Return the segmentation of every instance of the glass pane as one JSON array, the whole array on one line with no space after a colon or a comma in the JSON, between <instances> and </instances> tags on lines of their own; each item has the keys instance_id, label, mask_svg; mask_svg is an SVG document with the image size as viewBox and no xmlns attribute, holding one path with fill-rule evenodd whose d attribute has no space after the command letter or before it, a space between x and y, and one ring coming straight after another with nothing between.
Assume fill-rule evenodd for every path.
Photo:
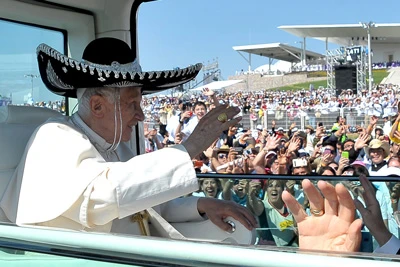
<instances>
[{"instance_id":1,"label":"glass pane","mask_svg":"<svg viewBox=\"0 0 400 267\"><path fill-rule=\"evenodd\" d=\"M47 90L39 75L36 53L37 46L42 43L46 43L60 52L64 52L64 37L61 32L7 21L0 20L0 35L4 37L0 43L0 105L29 105L46 107L64 112L64 101L63 97L58 96Z\"/></svg>"},{"instance_id":2,"label":"glass pane","mask_svg":"<svg viewBox=\"0 0 400 267\"><path fill-rule=\"evenodd\" d=\"M54 266L63 267L73 267L77 266L88 267L98 267L121 266L136 266L138 265L126 264L119 264L111 262L107 262L107 257L102 257L101 261L62 256L46 254L44 253L21 250L9 249L0 247L0 266L19 266L42 267L50 267ZM49 246L48 249L52 249Z\"/></svg>"},{"instance_id":3,"label":"glass pane","mask_svg":"<svg viewBox=\"0 0 400 267\"><path fill-rule=\"evenodd\" d=\"M204 114L220 103L226 103L240 108L242 119L240 123L224 132L208 150L193 159L193 166L200 176L199 190L191 195L202 197L210 197L234 201L239 204L248 207L259 220L258 245L298 246L296 221L281 199L283 190L291 191L310 216L310 208L301 186L302 176L316 181L320 179L329 180L333 184L342 183L349 191L352 197L364 202L358 178L364 172L374 183L383 219L390 233L399 238L399 206L400 186L399 177L385 180L385 176L400 176L399 145L400 139L389 137L392 125L399 114L398 106L400 94L399 85L377 83L370 92L364 88L341 89L337 90L327 86L326 58L315 60L307 58L308 66L294 60L291 71L277 71L278 65L262 66L258 60L268 58L260 52L251 52L251 60L245 61L249 55L243 50L241 56L233 52L232 46L247 43L239 38L243 31L233 18L235 33L230 40L229 26L224 24L228 19L219 19L223 4L205 1L194 4L190 2L171 3L155 1L144 5L140 12L138 34L141 62L145 69L172 69L201 61L204 67L195 80L176 88L144 97L142 106L146 116L144 128L146 153L150 153L185 140ZM362 230L362 252L372 252L378 244L365 225ZM289 87L279 82L292 77L300 77L297 72L304 72L308 78ZM187 18L200 18L192 23L193 33L182 34L185 30L178 27ZM349 58L355 62L364 56L365 48L356 51L357 45L348 54L359 56ZM155 35L148 34L154 25L168 25ZM350 80L357 74L355 65L346 70ZM252 196L256 197L260 208L256 211L249 203ZM306 40L284 45L304 48ZM307 49L314 50L314 40L307 38ZM222 86L223 82L243 80L231 86ZM232 11L223 13L226 17L238 15ZM383 70L374 72L385 77L389 74ZM368 135L372 137L363 143L357 141ZM205 14L203 7L208 5L214 7ZM211 91L202 91L202 87L214 90L213 98ZM263 44L264 38L259 43L252 41L249 45ZM195 109L198 101L202 102L199 106L204 109ZM178 130L182 139L175 138ZM169 41L156 42L157 38ZM357 219L362 217L357 210ZM275 88L269 82L274 80ZM390 165L390 172L384 171ZM224 49L219 48L225 42ZM320 52L324 54L325 46Z\"/></svg>"}]
</instances>

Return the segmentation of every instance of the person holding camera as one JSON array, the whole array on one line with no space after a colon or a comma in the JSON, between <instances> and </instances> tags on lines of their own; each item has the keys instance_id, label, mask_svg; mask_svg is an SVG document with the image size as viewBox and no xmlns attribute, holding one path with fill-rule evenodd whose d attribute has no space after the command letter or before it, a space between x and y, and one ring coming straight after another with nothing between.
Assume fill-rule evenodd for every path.
<instances>
[{"instance_id":1,"label":"person holding camera","mask_svg":"<svg viewBox=\"0 0 400 267\"><path fill-rule=\"evenodd\" d=\"M194 130L198 123L204 116L207 112L207 108L204 102L198 101L193 106L193 112L192 110L188 110L183 113L180 114L179 124L177 126L175 133L180 133L180 136L182 140L182 142L187 140L188 138Z\"/></svg>"}]
</instances>

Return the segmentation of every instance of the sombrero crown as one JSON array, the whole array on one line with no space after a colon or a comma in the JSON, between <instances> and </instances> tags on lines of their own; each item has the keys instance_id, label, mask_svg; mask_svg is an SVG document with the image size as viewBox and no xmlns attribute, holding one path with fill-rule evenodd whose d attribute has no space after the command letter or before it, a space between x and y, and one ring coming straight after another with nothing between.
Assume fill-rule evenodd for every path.
<instances>
[{"instance_id":1,"label":"sombrero crown","mask_svg":"<svg viewBox=\"0 0 400 267\"><path fill-rule=\"evenodd\" d=\"M187 82L194 78L202 68L202 64L192 65L183 69L143 72L130 47L126 43L121 40L109 37L96 39L89 43L85 49L81 61L74 60L64 55L45 44L38 45L37 51L39 70L44 83L49 90L59 95L76 98L77 88L83 88L106 87L142 87L143 94L153 93L177 86Z\"/></svg>"}]
</instances>

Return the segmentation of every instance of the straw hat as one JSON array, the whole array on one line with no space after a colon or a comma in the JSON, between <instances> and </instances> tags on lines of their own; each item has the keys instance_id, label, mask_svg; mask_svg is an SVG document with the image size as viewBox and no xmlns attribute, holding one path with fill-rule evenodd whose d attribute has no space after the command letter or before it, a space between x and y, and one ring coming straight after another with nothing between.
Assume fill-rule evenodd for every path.
<instances>
[{"instance_id":1,"label":"straw hat","mask_svg":"<svg viewBox=\"0 0 400 267\"><path fill-rule=\"evenodd\" d=\"M227 153L230 151L230 147L227 145L222 145L222 146L218 148L218 153L224 152Z\"/></svg>"},{"instance_id":2,"label":"straw hat","mask_svg":"<svg viewBox=\"0 0 400 267\"><path fill-rule=\"evenodd\" d=\"M380 148L383 149L384 153L383 157L385 158L390 154L390 150L389 143L387 142L382 142L382 141L378 139L374 139L370 141L369 145L365 149L367 155L368 157L370 153L370 149L376 149Z\"/></svg>"}]
</instances>

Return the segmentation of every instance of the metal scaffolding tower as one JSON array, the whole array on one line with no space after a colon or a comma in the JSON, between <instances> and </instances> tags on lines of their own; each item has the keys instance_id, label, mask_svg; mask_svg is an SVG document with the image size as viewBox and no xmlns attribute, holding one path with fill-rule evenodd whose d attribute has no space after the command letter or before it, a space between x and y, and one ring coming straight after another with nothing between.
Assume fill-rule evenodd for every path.
<instances>
[{"instance_id":1,"label":"metal scaffolding tower","mask_svg":"<svg viewBox=\"0 0 400 267\"><path fill-rule=\"evenodd\" d=\"M345 51L342 49L336 49L334 50L328 50L326 51L327 55L326 54L327 68L327 87L332 90L336 89L335 78L335 74L334 67L342 62L343 64L345 57Z\"/></svg>"},{"instance_id":2,"label":"metal scaffolding tower","mask_svg":"<svg viewBox=\"0 0 400 267\"><path fill-rule=\"evenodd\" d=\"M362 90L367 88L367 78L366 80L367 75L368 57L365 49L362 49L362 51L356 62L357 70L357 90L358 94Z\"/></svg>"},{"instance_id":3,"label":"metal scaffolding tower","mask_svg":"<svg viewBox=\"0 0 400 267\"><path fill-rule=\"evenodd\" d=\"M366 81L367 73L367 55L365 47L343 47L333 50L327 50L326 54L327 70L327 87L332 90L336 90L335 73L335 66L343 64L348 64L350 63L355 65L357 70L357 92L359 92L367 87Z\"/></svg>"}]
</instances>

